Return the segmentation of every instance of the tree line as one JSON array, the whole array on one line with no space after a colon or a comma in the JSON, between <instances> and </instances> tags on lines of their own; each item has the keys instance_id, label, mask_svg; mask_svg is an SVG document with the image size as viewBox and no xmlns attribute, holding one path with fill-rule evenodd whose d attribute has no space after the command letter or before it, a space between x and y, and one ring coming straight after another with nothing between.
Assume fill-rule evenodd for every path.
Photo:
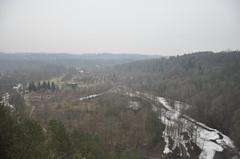
<instances>
[{"instance_id":1,"label":"tree line","mask_svg":"<svg viewBox=\"0 0 240 159\"><path fill-rule=\"evenodd\" d=\"M31 83L30 81L28 88L29 92L34 91L42 91L40 90L44 91L49 90L54 91L56 90L56 86L54 82L47 81L47 82L45 81L41 82L39 81L36 85L36 83L32 81Z\"/></svg>"}]
</instances>

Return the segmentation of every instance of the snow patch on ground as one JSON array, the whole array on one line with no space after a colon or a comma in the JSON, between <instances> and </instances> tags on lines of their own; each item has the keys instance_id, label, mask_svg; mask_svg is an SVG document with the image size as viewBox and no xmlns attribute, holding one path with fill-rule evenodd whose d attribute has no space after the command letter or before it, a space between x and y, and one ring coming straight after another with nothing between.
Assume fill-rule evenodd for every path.
<instances>
[{"instance_id":1,"label":"snow patch on ground","mask_svg":"<svg viewBox=\"0 0 240 159\"><path fill-rule=\"evenodd\" d=\"M136 101L129 101L128 105L128 109L129 108L133 110L139 110L141 107L140 103Z\"/></svg>"},{"instance_id":2,"label":"snow patch on ground","mask_svg":"<svg viewBox=\"0 0 240 159\"><path fill-rule=\"evenodd\" d=\"M231 139L217 130L209 127L202 123L196 121L188 116L184 115L185 118L182 118L180 113L183 109L187 109L191 106L179 101L174 101L174 106L172 107L168 102L166 98L162 97L153 97L152 95L144 93L139 93L138 91L137 95L142 94L146 99L154 100L162 104L162 105L166 110L161 112L159 118L164 125L166 125L165 129L162 135L166 144L163 153L166 154L170 153L177 147L183 147L185 152L179 152L181 156L184 153L188 156L190 156L188 149L186 145L187 144L195 143L202 151L198 159L213 159L216 151L222 152L224 148L229 147L234 149L233 141L232 143ZM174 141L172 148L169 148L169 137ZM188 135L189 139L184 139L184 133ZM153 106L152 108L155 113L158 109Z\"/></svg>"},{"instance_id":3,"label":"snow patch on ground","mask_svg":"<svg viewBox=\"0 0 240 159\"><path fill-rule=\"evenodd\" d=\"M174 143L172 149L173 151L176 147L180 147L182 145L185 149L187 157L189 154L186 144L186 143L190 143L192 142L196 144L202 151L199 157L199 159L213 159L216 152L216 151L220 152L224 151L223 150L226 146L234 148L234 146L231 140L220 132L205 125L205 124L198 122L193 122L196 121L192 119L188 117L188 119L192 120L189 121L180 117L180 112L181 108L180 103L177 102L177 107L175 106L176 110L169 109L165 114L162 114L161 119L162 123L166 125L166 127L163 133L163 137L166 143L165 150L164 148L164 153L169 152L168 149L171 149L167 146L169 146L168 141L167 143L169 136L173 141ZM169 108L170 106L164 98L160 97L161 98L158 98L161 103L165 108ZM189 140L185 140L181 134L187 131L189 138L190 136ZM189 131L193 131L191 133L191 135Z\"/></svg>"},{"instance_id":4,"label":"snow patch on ground","mask_svg":"<svg viewBox=\"0 0 240 159\"><path fill-rule=\"evenodd\" d=\"M157 112L158 110L156 106L154 105L152 105L152 110L153 112Z\"/></svg>"},{"instance_id":5,"label":"snow patch on ground","mask_svg":"<svg viewBox=\"0 0 240 159\"><path fill-rule=\"evenodd\" d=\"M15 107L9 103L10 95L8 92L4 94L3 94L1 98L3 99L0 101L1 104L5 104L3 105L6 106L10 108L12 109L10 110L15 110Z\"/></svg>"},{"instance_id":6,"label":"snow patch on ground","mask_svg":"<svg viewBox=\"0 0 240 159\"><path fill-rule=\"evenodd\" d=\"M80 102L81 101L93 98L97 97L103 94L101 93L97 94L95 94L84 97L79 98Z\"/></svg>"},{"instance_id":7,"label":"snow patch on ground","mask_svg":"<svg viewBox=\"0 0 240 159\"><path fill-rule=\"evenodd\" d=\"M173 109L169 104L165 98L161 97L157 97L158 102L160 102L163 106L169 110L173 110Z\"/></svg>"}]
</instances>

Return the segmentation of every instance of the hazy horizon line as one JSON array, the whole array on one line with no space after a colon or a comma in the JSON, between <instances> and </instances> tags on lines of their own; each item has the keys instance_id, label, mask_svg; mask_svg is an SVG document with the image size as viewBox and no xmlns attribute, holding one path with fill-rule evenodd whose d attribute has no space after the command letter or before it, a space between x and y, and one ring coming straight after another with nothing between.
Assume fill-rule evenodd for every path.
<instances>
[{"instance_id":1,"label":"hazy horizon line","mask_svg":"<svg viewBox=\"0 0 240 159\"><path fill-rule=\"evenodd\" d=\"M180 55L196 53L205 52L219 53L224 52L229 52L240 51L240 50L236 49L232 50L231 49L227 49L227 50L218 51L206 50L195 51L191 52L187 52L175 54L166 55L159 53L145 53L127 52L81 52L77 53L73 52L41 52L36 51L32 52L26 51L27 52L22 51L16 52L6 52L0 51L1 54L59 54L76 55L102 55L106 54L113 55L137 55L154 56L176 56Z\"/></svg>"}]
</instances>

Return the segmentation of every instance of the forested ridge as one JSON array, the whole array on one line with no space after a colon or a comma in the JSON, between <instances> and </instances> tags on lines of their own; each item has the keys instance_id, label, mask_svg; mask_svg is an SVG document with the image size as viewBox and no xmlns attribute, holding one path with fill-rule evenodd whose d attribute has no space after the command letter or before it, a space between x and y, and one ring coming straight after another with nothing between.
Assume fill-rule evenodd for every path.
<instances>
[{"instance_id":1,"label":"forested ridge","mask_svg":"<svg viewBox=\"0 0 240 159\"><path fill-rule=\"evenodd\" d=\"M131 87L138 90L143 90L153 92L157 95L185 102L193 106L186 112L194 118L203 122L210 126L220 130L221 131L232 138L237 146L240 147L240 51L234 51L232 52L221 52L217 53L209 52L201 52L172 57L155 59L138 61L121 65L115 67L113 73L118 76L119 81L125 82Z\"/></svg>"}]
</instances>

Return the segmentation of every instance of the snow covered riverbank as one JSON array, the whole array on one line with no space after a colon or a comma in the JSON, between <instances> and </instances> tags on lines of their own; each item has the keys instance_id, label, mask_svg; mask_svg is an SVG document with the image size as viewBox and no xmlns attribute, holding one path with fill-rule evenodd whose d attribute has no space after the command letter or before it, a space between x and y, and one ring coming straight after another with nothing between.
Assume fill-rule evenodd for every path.
<instances>
[{"instance_id":1,"label":"snow covered riverbank","mask_svg":"<svg viewBox=\"0 0 240 159\"><path fill-rule=\"evenodd\" d=\"M209 127L202 123L198 122L191 118L181 113L181 109L184 108L189 107L189 105L182 102L176 101L172 102L175 104L171 106L166 98L162 97L154 97L153 95L145 93L141 93L137 91L138 92L133 92L126 94L134 97L144 98L156 104L152 104L152 110L160 114L158 118L162 121L161 122L166 126L164 132L163 130L162 136L164 139L166 144L163 153L168 154L166 153L171 153L174 149L178 147L181 151L180 152L180 156L184 155L189 156L188 148L186 145L190 145L194 143L196 145L202 150L199 156L199 159L213 159L217 151L222 152L225 148L236 149L231 139L217 130ZM170 138L173 142L173 146L170 147L169 140Z\"/></svg>"}]
</instances>

